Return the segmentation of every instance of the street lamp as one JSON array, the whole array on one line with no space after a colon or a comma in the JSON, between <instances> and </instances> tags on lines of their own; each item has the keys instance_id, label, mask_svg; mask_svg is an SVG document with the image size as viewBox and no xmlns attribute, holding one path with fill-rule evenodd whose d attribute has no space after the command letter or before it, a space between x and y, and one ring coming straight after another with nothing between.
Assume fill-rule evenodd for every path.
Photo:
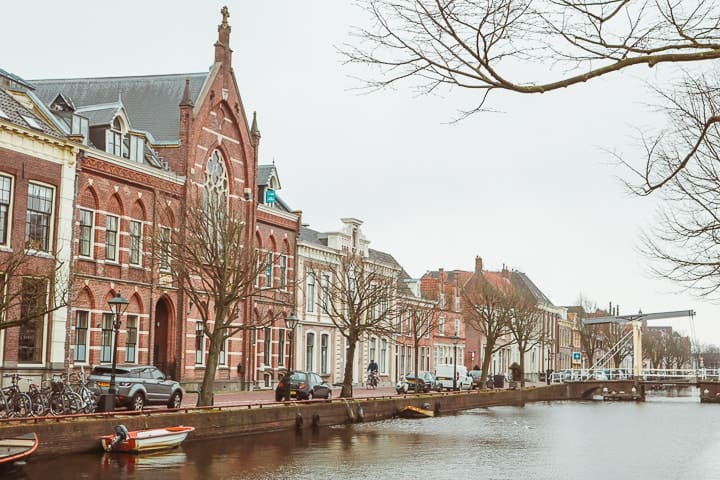
<instances>
[{"instance_id":1,"label":"street lamp","mask_svg":"<svg viewBox=\"0 0 720 480\"><path fill-rule=\"evenodd\" d=\"M107 301L114 315L113 324L112 323L114 335L113 339L112 362L110 382L108 395L104 397L103 406L103 411L112 411L115 409L116 391L116 366L117 346L119 329L121 322L121 316L128 307L129 300L125 298L118 292L115 296Z\"/></svg>"},{"instance_id":2,"label":"street lamp","mask_svg":"<svg viewBox=\"0 0 720 480\"><path fill-rule=\"evenodd\" d=\"M293 370L293 361L294 339L294 332L299 322L299 318L298 318L293 311L286 319L285 317L286 326L289 330L290 346L290 354L289 359L288 370Z\"/></svg>"},{"instance_id":3,"label":"street lamp","mask_svg":"<svg viewBox=\"0 0 720 480\"><path fill-rule=\"evenodd\" d=\"M456 335L451 338L453 346L453 391L457 390L457 346L460 338Z\"/></svg>"}]
</instances>

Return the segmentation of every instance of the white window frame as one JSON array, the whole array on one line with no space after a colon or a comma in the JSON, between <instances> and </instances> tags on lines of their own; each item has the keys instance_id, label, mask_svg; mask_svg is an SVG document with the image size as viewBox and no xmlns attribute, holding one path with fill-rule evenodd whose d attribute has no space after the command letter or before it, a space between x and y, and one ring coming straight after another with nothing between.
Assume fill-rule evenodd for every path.
<instances>
[{"instance_id":1,"label":"white window frame","mask_svg":"<svg viewBox=\"0 0 720 480\"><path fill-rule=\"evenodd\" d=\"M1 203L8 208L5 214L5 226L0 225L5 230L5 239L0 238L0 246L9 247L11 242L10 241L12 237L13 211L14 187L14 177L6 174L0 174L0 179L7 180L9 184L7 203Z\"/></svg>"},{"instance_id":2,"label":"white window frame","mask_svg":"<svg viewBox=\"0 0 720 480\"><path fill-rule=\"evenodd\" d=\"M201 321L196 321L195 324L194 336L195 338L195 366L205 366L205 357L206 343L204 331L203 322ZM198 349L198 342L200 342L200 349Z\"/></svg>"},{"instance_id":3,"label":"white window frame","mask_svg":"<svg viewBox=\"0 0 720 480\"><path fill-rule=\"evenodd\" d=\"M120 217L116 215L106 214L105 245L105 258L106 262L119 263ZM114 232L114 248L111 248L107 240L109 236L108 232ZM113 218L115 222L115 230L110 230L110 222ZM114 258L108 258L108 252L112 252Z\"/></svg>"},{"instance_id":4,"label":"white window frame","mask_svg":"<svg viewBox=\"0 0 720 480\"><path fill-rule=\"evenodd\" d=\"M41 188L48 189L51 193L50 210L48 216L48 223L46 231L46 239L47 245L31 245L30 248L37 251L50 252L53 248L53 238L55 214L56 190L54 186L40 182L29 182L28 184L27 201L29 206L30 200L30 191L31 187L36 186ZM28 215L30 211L29 207L26 209L25 232L25 243L28 244L29 240L29 228ZM33 210L41 213L45 213L38 210Z\"/></svg>"},{"instance_id":5,"label":"white window frame","mask_svg":"<svg viewBox=\"0 0 720 480\"><path fill-rule=\"evenodd\" d=\"M316 286L316 279L314 273L310 273L307 275L306 286L306 311L310 313L314 313L315 300L316 292L315 294Z\"/></svg>"},{"instance_id":6,"label":"white window frame","mask_svg":"<svg viewBox=\"0 0 720 480\"><path fill-rule=\"evenodd\" d=\"M89 362L89 343L91 319L91 312L87 310L77 310L75 313L74 332L73 353L73 359L74 363L87 365ZM78 343L79 320L81 315L85 316L84 336L84 340L82 343ZM83 358L79 358L78 351L79 351L78 346L82 347L83 354Z\"/></svg>"},{"instance_id":7,"label":"white window frame","mask_svg":"<svg viewBox=\"0 0 720 480\"><path fill-rule=\"evenodd\" d=\"M93 210L81 208L79 209L80 215L78 222L79 226L78 244L78 253L80 257L87 258L93 258L94 247L95 213ZM90 235L86 242L88 247L87 253L83 253L84 236L85 234ZM89 215L90 225L83 223L84 215Z\"/></svg>"},{"instance_id":8,"label":"white window frame","mask_svg":"<svg viewBox=\"0 0 720 480\"><path fill-rule=\"evenodd\" d=\"M283 254L278 256L278 268L279 282L280 282L279 286L282 291L286 290L288 285L287 282L287 276L288 256Z\"/></svg>"},{"instance_id":9,"label":"white window frame","mask_svg":"<svg viewBox=\"0 0 720 480\"><path fill-rule=\"evenodd\" d=\"M45 364L46 360L47 350L46 346L48 337L49 313L46 311L42 318L36 320L36 322L40 322L41 337L39 343L39 347L36 343L35 349L40 349L40 359L30 361L20 360L18 353L18 366ZM39 280L44 282L45 286L45 308L47 308L48 303L50 300L49 282L45 279L41 279L29 276L27 277L23 277L22 281L28 280ZM21 325L19 334L22 336L22 327ZM18 344L18 348L20 349L20 344Z\"/></svg>"},{"instance_id":10,"label":"white window frame","mask_svg":"<svg viewBox=\"0 0 720 480\"><path fill-rule=\"evenodd\" d=\"M143 222L138 220L130 220L129 229L128 233L130 238L129 251L129 264L133 266L142 266L143 254L143 244L142 240L143 230ZM133 258L136 249L137 258L134 262ZM137 227L138 231L134 232L134 227Z\"/></svg>"}]
</instances>

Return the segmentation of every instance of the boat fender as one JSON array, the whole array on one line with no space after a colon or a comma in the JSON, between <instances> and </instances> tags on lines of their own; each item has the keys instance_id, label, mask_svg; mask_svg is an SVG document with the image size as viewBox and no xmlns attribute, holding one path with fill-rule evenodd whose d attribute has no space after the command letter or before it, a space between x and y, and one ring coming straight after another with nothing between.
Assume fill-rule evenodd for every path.
<instances>
[{"instance_id":1,"label":"boat fender","mask_svg":"<svg viewBox=\"0 0 720 480\"><path fill-rule=\"evenodd\" d=\"M295 422L295 426L296 430L298 430L302 429L303 425L303 418L302 414L298 412L297 414L296 412Z\"/></svg>"},{"instance_id":2,"label":"boat fender","mask_svg":"<svg viewBox=\"0 0 720 480\"><path fill-rule=\"evenodd\" d=\"M319 427L320 418L319 414L316 413L312 415L312 427L316 429Z\"/></svg>"},{"instance_id":3,"label":"boat fender","mask_svg":"<svg viewBox=\"0 0 720 480\"><path fill-rule=\"evenodd\" d=\"M120 424L115 426L114 429L115 436L111 444L111 448L124 440L128 440L130 436L128 430L125 425Z\"/></svg>"},{"instance_id":4,"label":"boat fender","mask_svg":"<svg viewBox=\"0 0 720 480\"><path fill-rule=\"evenodd\" d=\"M357 421L360 422L364 421L364 411L362 407L363 406L358 406L357 411Z\"/></svg>"}]
</instances>

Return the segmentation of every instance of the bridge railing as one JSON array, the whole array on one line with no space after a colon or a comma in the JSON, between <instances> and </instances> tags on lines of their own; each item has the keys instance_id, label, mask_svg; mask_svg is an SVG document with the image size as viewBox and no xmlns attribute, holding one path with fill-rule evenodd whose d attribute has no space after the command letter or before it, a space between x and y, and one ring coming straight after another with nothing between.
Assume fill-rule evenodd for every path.
<instances>
[{"instance_id":1,"label":"bridge railing","mask_svg":"<svg viewBox=\"0 0 720 480\"><path fill-rule=\"evenodd\" d=\"M634 378L633 371L626 369L567 369L552 373L550 379L551 383L594 381L621 380L628 380ZM704 369L643 369L639 378L645 381L680 380L686 379L690 381L695 380L720 381L720 369Z\"/></svg>"}]
</instances>

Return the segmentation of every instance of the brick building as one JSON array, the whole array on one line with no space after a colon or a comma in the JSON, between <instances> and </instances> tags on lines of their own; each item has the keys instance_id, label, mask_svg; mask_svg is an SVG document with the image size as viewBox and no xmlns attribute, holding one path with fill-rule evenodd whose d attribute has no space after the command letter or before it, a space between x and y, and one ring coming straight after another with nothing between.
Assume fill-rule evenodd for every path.
<instances>
[{"instance_id":1,"label":"brick building","mask_svg":"<svg viewBox=\"0 0 720 480\"><path fill-rule=\"evenodd\" d=\"M108 300L119 293L130 301L119 331L117 363L155 364L187 384L196 382L203 377L208 346L197 311L172 281L166 255L153 249L149 238L164 238L173 231L183 231L187 202L199 192L222 196L242 211L247 224L247 244L268 256L272 265L258 281L262 286L280 285L288 304L292 303L296 238L300 227L300 213L291 211L275 192L280 189L276 166L258 166L260 133L255 116L250 124L242 103L233 70L227 9L223 9L212 65L208 72L134 77L54 79L32 80L21 86L46 111L48 120L77 152L77 180L74 171L67 181L61 168L29 168L33 172L47 172L41 181L58 189L75 185L66 208L56 207L54 233L70 246L64 250L71 258L74 294L68 313L67 325L51 336L58 342L52 351L63 351L48 367L56 368L64 357L71 368L111 362L113 330ZM226 340L216 379L236 386L264 381L264 368L277 368L289 351L280 339L282 326L263 319L287 316L292 308L274 307L257 300L247 301L236 323L259 326L242 330ZM0 168L13 178L24 165L27 171L32 159L18 157L9 168ZM13 208L24 215L25 204L17 199ZM25 198L18 189L14 198ZM284 309L268 316L271 309ZM15 189L25 188L18 181Z\"/></svg>"},{"instance_id":2,"label":"brick building","mask_svg":"<svg viewBox=\"0 0 720 480\"><path fill-rule=\"evenodd\" d=\"M66 361L65 341L68 329L67 308L55 308L55 298L63 295L61 291L66 290L69 273L73 193L77 150L48 118L48 113L35 103L36 99L29 91L30 84L15 75L0 69L0 287L1 303L0 321L9 323L25 320L21 326L0 330L0 368L18 370L29 373L40 372L53 368L61 368ZM25 308L34 301L41 302L42 315L36 318ZM37 299L30 298L33 287L39 285L41 293ZM11 264L21 257L20 268L14 269ZM52 280L48 275L57 269L58 277Z\"/></svg>"}]
</instances>

